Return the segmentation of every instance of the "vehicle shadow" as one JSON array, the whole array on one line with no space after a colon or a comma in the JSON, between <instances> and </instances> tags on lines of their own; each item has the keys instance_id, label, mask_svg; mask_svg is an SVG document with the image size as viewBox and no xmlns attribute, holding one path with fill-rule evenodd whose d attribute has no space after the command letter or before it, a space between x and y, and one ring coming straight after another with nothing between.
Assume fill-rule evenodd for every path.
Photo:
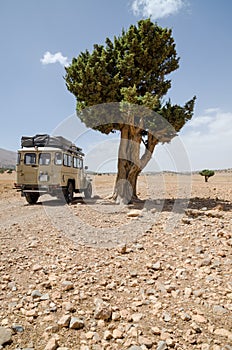
<instances>
[{"instance_id":1,"label":"vehicle shadow","mask_svg":"<svg viewBox=\"0 0 232 350\"><path fill-rule=\"evenodd\" d=\"M50 197L50 196L44 199L42 195L41 197L36 204L33 205L37 206L41 205L48 206L54 206L54 207L67 205L67 202L66 202L64 198L58 198ZM71 206L79 204L86 204L91 205L95 204L99 197L94 197L90 199L87 199L81 196L75 196L72 202L68 204L69 205ZM25 204L26 206L30 206L30 204Z\"/></svg>"}]
</instances>

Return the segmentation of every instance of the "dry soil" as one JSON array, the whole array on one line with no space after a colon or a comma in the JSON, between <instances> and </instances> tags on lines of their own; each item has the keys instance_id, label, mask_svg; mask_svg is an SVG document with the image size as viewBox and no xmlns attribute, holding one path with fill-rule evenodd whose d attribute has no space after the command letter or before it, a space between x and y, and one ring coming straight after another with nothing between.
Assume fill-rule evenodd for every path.
<instances>
[{"instance_id":1,"label":"dry soil","mask_svg":"<svg viewBox=\"0 0 232 350\"><path fill-rule=\"evenodd\" d=\"M45 196L35 205L29 205L13 187L15 175L0 175L0 349L72 350L128 349L133 350L158 349L172 349L232 350L232 220L232 172L217 173L207 183L197 174L192 176L169 174L140 177L138 192L142 201L126 206L119 206L106 197L112 192L114 175L95 176L93 180L94 198L85 202L77 193L72 205L65 205L55 198Z\"/></svg>"}]
</instances>

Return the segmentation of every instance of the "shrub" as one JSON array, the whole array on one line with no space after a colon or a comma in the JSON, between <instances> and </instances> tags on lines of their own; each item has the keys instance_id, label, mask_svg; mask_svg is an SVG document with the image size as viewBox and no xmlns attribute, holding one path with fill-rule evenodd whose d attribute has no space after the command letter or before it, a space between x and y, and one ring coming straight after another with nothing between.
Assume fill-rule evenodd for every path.
<instances>
[{"instance_id":1,"label":"shrub","mask_svg":"<svg viewBox=\"0 0 232 350\"><path fill-rule=\"evenodd\" d=\"M209 177L214 176L215 174L215 172L213 170L205 169L200 172L199 173L200 175L205 177L205 182L208 182Z\"/></svg>"}]
</instances>

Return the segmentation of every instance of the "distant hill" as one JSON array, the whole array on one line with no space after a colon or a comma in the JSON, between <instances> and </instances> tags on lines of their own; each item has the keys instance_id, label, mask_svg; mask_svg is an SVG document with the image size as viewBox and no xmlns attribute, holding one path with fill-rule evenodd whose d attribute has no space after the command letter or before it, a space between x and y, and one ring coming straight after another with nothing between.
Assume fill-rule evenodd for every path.
<instances>
[{"instance_id":1,"label":"distant hill","mask_svg":"<svg viewBox=\"0 0 232 350\"><path fill-rule=\"evenodd\" d=\"M16 153L12 151L7 150L0 148L0 168L14 168L16 164Z\"/></svg>"}]
</instances>

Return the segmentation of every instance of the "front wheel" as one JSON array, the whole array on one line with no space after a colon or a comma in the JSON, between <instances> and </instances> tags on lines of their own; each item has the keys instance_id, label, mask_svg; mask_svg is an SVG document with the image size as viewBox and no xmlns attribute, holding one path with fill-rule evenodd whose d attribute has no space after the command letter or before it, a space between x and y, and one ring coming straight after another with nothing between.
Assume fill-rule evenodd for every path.
<instances>
[{"instance_id":1,"label":"front wheel","mask_svg":"<svg viewBox=\"0 0 232 350\"><path fill-rule=\"evenodd\" d=\"M26 194L25 192L25 197L28 203L32 205L32 204L36 204L37 201L39 197L39 193L33 193L33 192L31 193L27 192Z\"/></svg>"},{"instance_id":2,"label":"front wheel","mask_svg":"<svg viewBox=\"0 0 232 350\"><path fill-rule=\"evenodd\" d=\"M91 183L88 183L87 187L86 188L85 190L84 188L84 194L86 199L87 199L91 198L92 194L92 187Z\"/></svg>"}]
</instances>

